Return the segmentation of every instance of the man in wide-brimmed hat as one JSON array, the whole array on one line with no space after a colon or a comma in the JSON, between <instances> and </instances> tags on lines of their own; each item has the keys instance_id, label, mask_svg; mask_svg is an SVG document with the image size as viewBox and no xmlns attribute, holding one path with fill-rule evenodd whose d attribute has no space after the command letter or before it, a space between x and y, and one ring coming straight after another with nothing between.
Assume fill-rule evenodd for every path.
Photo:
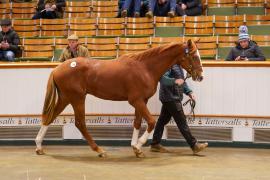
<instances>
[{"instance_id":1,"label":"man in wide-brimmed hat","mask_svg":"<svg viewBox=\"0 0 270 180\"><path fill-rule=\"evenodd\" d=\"M15 57L16 54L19 53L20 49L18 45L19 45L20 41L18 34L11 28L11 20L9 19L3 19L1 22L1 26L2 30L0 34L0 60L9 61L14 61Z\"/></svg>"}]
</instances>

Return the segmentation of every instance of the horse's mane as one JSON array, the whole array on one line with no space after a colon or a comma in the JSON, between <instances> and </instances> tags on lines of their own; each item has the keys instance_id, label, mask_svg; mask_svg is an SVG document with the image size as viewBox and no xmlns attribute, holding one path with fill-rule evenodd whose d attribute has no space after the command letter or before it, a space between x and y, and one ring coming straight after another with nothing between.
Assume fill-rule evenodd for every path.
<instances>
[{"instance_id":1,"label":"horse's mane","mask_svg":"<svg viewBox=\"0 0 270 180\"><path fill-rule=\"evenodd\" d=\"M182 44L180 43L171 43L169 44L161 45L161 46L148 49L144 51L140 52L126 54L120 57L119 59L132 59L136 61L143 61L151 57L157 56L166 51L177 46L179 46Z\"/></svg>"}]
</instances>

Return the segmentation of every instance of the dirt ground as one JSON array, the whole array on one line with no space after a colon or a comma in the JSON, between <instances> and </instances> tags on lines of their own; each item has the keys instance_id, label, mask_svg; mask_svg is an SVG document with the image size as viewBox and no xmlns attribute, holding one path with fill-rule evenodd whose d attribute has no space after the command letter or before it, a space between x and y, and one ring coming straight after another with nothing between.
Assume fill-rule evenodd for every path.
<instances>
[{"instance_id":1,"label":"dirt ground","mask_svg":"<svg viewBox=\"0 0 270 180\"><path fill-rule=\"evenodd\" d=\"M196 156L192 154L191 150L186 147L168 147L173 152L164 154L150 152L148 147L142 147L147 157L143 158L136 158L130 147L103 147L108 153L108 157L104 158L99 158L96 153L92 151L86 146L49 146L45 146L46 155L41 156L35 155L35 146L0 146L0 180L96 180L175 180L226 180L230 179L241 180L270 180L270 149L226 148L210 148Z\"/></svg>"}]
</instances>

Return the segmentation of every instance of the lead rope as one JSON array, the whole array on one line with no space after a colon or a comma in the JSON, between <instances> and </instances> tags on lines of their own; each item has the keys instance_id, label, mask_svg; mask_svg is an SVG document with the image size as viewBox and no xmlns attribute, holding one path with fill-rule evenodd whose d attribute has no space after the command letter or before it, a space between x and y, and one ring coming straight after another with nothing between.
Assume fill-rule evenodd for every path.
<instances>
[{"instance_id":1,"label":"lead rope","mask_svg":"<svg viewBox=\"0 0 270 180\"><path fill-rule=\"evenodd\" d=\"M192 115L193 122L195 119L195 114L194 110L196 105L196 101L192 99L187 100L183 105L184 106L186 106L188 104L189 104L191 108L190 113L190 115Z\"/></svg>"},{"instance_id":2,"label":"lead rope","mask_svg":"<svg viewBox=\"0 0 270 180\"><path fill-rule=\"evenodd\" d=\"M192 76L188 73L187 72L187 76L184 78L184 82L189 78Z\"/></svg>"},{"instance_id":3,"label":"lead rope","mask_svg":"<svg viewBox=\"0 0 270 180\"><path fill-rule=\"evenodd\" d=\"M195 100L190 98L190 99L186 101L183 105L183 106L187 106L185 105L190 104L191 110L190 111L190 115L192 115L193 122L195 119L195 114L194 110L196 105L196 101ZM187 76L184 78L184 82L185 81L192 76L188 73L187 72Z\"/></svg>"}]
</instances>

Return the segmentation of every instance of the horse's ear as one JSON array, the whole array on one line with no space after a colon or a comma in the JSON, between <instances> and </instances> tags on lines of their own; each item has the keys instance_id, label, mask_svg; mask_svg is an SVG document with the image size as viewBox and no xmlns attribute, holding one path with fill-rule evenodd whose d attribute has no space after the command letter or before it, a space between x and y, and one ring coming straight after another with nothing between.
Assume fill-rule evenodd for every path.
<instances>
[{"instance_id":1,"label":"horse's ear","mask_svg":"<svg viewBox=\"0 0 270 180\"><path fill-rule=\"evenodd\" d=\"M189 49L192 48L192 40L190 39L188 39L187 44Z\"/></svg>"},{"instance_id":2,"label":"horse's ear","mask_svg":"<svg viewBox=\"0 0 270 180\"><path fill-rule=\"evenodd\" d=\"M195 43L196 44L200 42L200 38L196 40Z\"/></svg>"},{"instance_id":3,"label":"horse's ear","mask_svg":"<svg viewBox=\"0 0 270 180\"><path fill-rule=\"evenodd\" d=\"M193 49L193 46L194 42L190 39L187 41L188 49Z\"/></svg>"}]
</instances>

